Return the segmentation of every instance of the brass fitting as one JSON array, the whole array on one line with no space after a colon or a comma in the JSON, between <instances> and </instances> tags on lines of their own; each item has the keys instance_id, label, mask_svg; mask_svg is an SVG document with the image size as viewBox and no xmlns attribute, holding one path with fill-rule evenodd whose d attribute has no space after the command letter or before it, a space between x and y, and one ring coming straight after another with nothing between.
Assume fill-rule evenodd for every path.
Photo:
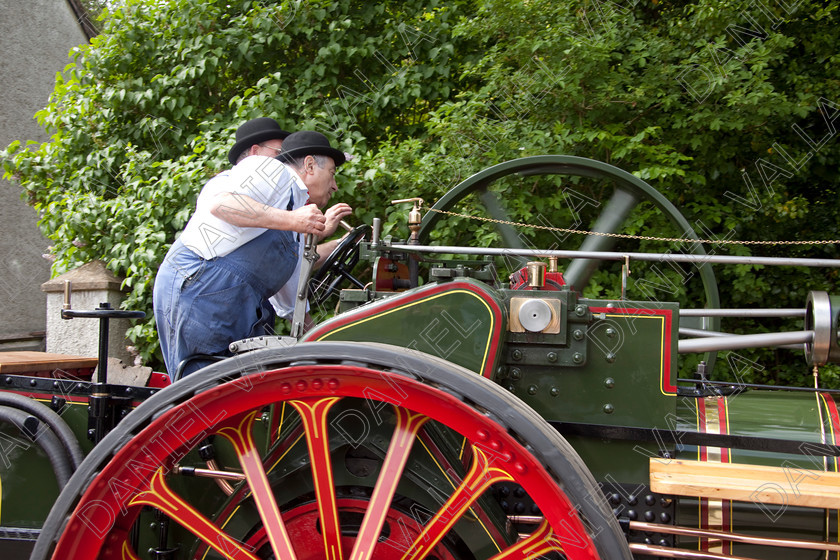
<instances>
[{"instance_id":1,"label":"brass fitting","mask_svg":"<svg viewBox=\"0 0 840 560\"><path fill-rule=\"evenodd\" d=\"M411 233L409 241L410 244L415 244L419 242L418 236L422 219L421 207L425 201L422 198L416 197L406 199L392 200L391 203L395 204L407 202L412 202L413 206L408 215L408 226Z\"/></svg>"}]
</instances>

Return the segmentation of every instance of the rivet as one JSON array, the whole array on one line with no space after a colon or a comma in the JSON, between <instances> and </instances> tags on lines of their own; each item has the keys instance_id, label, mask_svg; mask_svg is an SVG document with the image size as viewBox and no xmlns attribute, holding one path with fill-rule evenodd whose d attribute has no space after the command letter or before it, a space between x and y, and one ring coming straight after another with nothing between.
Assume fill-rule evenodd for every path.
<instances>
[{"instance_id":1,"label":"rivet","mask_svg":"<svg viewBox=\"0 0 840 560\"><path fill-rule=\"evenodd\" d=\"M547 360L552 363L557 361L558 357L557 353L552 351L547 353Z\"/></svg>"},{"instance_id":2,"label":"rivet","mask_svg":"<svg viewBox=\"0 0 840 560\"><path fill-rule=\"evenodd\" d=\"M583 317L586 313L586 306L582 305L577 305L575 308L575 314L580 317Z\"/></svg>"},{"instance_id":3,"label":"rivet","mask_svg":"<svg viewBox=\"0 0 840 560\"><path fill-rule=\"evenodd\" d=\"M518 368L512 368L510 371L510 377L514 380L519 380L521 377L521 370Z\"/></svg>"},{"instance_id":4,"label":"rivet","mask_svg":"<svg viewBox=\"0 0 840 560\"><path fill-rule=\"evenodd\" d=\"M584 358L582 354L577 352L573 354L573 362L577 364L583 363L584 359Z\"/></svg>"},{"instance_id":5,"label":"rivet","mask_svg":"<svg viewBox=\"0 0 840 560\"><path fill-rule=\"evenodd\" d=\"M322 380L318 379L317 379L312 382L312 388L315 390L319 390L322 388L323 384Z\"/></svg>"},{"instance_id":6,"label":"rivet","mask_svg":"<svg viewBox=\"0 0 840 560\"><path fill-rule=\"evenodd\" d=\"M612 404L608 403L604 405L603 409L604 413L608 414L612 414L614 411L614 407Z\"/></svg>"},{"instance_id":7,"label":"rivet","mask_svg":"<svg viewBox=\"0 0 840 560\"><path fill-rule=\"evenodd\" d=\"M305 392L307 389L307 385L306 381L302 380L299 380L295 385L295 389L300 392Z\"/></svg>"},{"instance_id":8,"label":"rivet","mask_svg":"<svg viewBox=\"0 0 840 560\"><path fill-rule=\"evenodd\" d=\"M583 340L584 336L583 330L579 329L575 329L572 334L573 334L573 338L578 341Z\"/></svg>"},{"instance_id":9,"label":"rivet","mask_svg":"<svg viewBox=\"0 0 840 560\"><path fill-rule=\"evenodd\" d=\"M552 387L550 391L551 396L555 396L554 397L558 396L560 392L558 388L556 387Z\"/></svg>"},{"instance_id":10,"label":"rivet","mask_svg":"<svg viewBox=\"0 0 840 560\"><path fill-rule=\"evenodd\" d=\"M291 392L291 385L288 383L283 383L281 386L281 392L285 394L287 394Z\"/></svg>"},{"instance_id":11,"label":"rivet","mask_svg":"<svg viewBox=\"0 0 840 560\"><path fill-rule=\"evenodd\" d=\"M611 328L607 328L605 332L608 337L613 338L616 336L616 332L615 329Z\"/></svg>"},{"instance_id":12,"label":"rivet","mask_svg":"<svg viewBox=\"0 0 840 560\"><path fill-rule=\"evenodd\" d=\"M511 356L513 360L521 360L523 355L522 351L520 349L516 349L512 351Z\"/></svg>"},{"instance_id":13,"label":"rivet","mask_svg":"<svg viewBox=\"0 0 840 560\"><path fill-rule=\"evenodd\" d=\"M530 385L528 389L528 394L533 395L534 395L537 393L538 389L536 385Z\"/></svg>"},{"instance_id":14,"label":"rivet","mask_svg":"<svg viewBox=\"0 0 840 560\"><path fill-rule=\"evenodd\" d=\"M608 363L614 363L617 354L610 352L606 354L605 358Z\"/></svg>"},{"instance_id":15,"label":"rivet","mask_svg":"<svg viewBox=\"0 0 840 560\"><path fill-rule=\"evenodd\" d=\"M337 379L333 378L328 381L328 388L332 390L336 390L339 386L339 382Z\"/></svg>"},{"instance_id":16,"label":"rivet","mask_svg":"<svg viewBox=\"0 0 840 560\"><path fill-rule=\"evenodd\" d=\"M605 379L604 384L606 388L613 388L615 385L615 381L613 378L609 377Z\"/></svg>"}]
</instances>

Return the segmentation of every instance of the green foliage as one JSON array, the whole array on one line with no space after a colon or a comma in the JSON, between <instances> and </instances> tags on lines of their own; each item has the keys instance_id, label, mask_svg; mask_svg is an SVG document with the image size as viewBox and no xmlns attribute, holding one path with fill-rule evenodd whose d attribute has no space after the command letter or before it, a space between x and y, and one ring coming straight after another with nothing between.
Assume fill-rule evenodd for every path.
<instances>
[{"instance_id":1,"label":"green foliage","mask_svg":"<svg viewBox=\"0 0 840 560\"><path fill-rule=\"evenodd\" d=\"M208 2L129 0L109 4L111 11L100 18L101 34L70 53L73 60L58 77L49 105L35 116L52 137L48 143L11 144L3 155L6 175L19 181L29 202L41 213L40 227L53 243L54 275L93 259L103 259L111 270L126 277L127 308L146 310L149 318L129 332L146 362L161 368L151 310L151 293L156 270L177 233L184 227L203 182L227 165L226 156L236 127L251 117L270 115L290 129L319 128L358 159L343 168L340 196L355 203L358 221L369 221L382 206L381 194L354 186L353 178L368 170L368 147L393 138L406 139L421 132L426 113L439 105L458 85L458 53L471 53L474 49L451 37L450 27L466 8L460 3L315 1L212 1Z\"/></svg>"},{"instance_id":2,"label":"green foliage","mask_svg":"<svg viewBox=\"0 0 840 560\"><path fill-rule=\"evenodd\" d=\"M572 154L610 163L641 177L676 205L703 238L758 240L839 239L840 223L836 209L840 142L835 136L840 108L838 2L751 2L747 0L706 0L690 3L639 0L380 2L309 0L208 2L125 0L100 19L102 34L73 52L73 61L59 77L49 106L36 116L53 135L49 143L11 144L4 154L6 174L16 178L42 217L41 226L53 243L54 274L97 257L126 279L127 307L151 311L151 287L159 261L188 218L202 182L224 167L235 127L245 119L268 114L290 129L318 128L356 157L341 169L339 199L353 204L357 224L383 218L384 234L405 237L404 208L389 205L391 199L419 196L431 204L454 185L488 166L527 155ZM615 186L583 177L527 178L505 180L492 187L512 220L588 229L599 214L595 205L580 214L570 210L569 192L603 202ZM715 267L724 307L802 307L809 289L839 290L837 271ZM703 305L702 289L691 266L660 269L639 262L634 268L629 297L676 300L691 306ZM433 234L433 241L470 245L498 245L501 237L491 226L461 218L446 218ZM764 368L758 377L778 383L800 383L802 360L781 349L744 354ZM627 218L621 232L650 236L683 237L653 206L642 202ZM838 257L836 245L793 247L722 245L710 250L722 254ZM620 292L618 269L603 265L583 291L589 297L616 297ZM151 318L131 331L143 358L158 367L154 326ZM535 246L578 247L579 236L523 230L524 241ZM689 244L621 240L616 250L687 251ZM793 322L780 321L746 324L746 330L799 329ZM488 213L476 196L454 209L473 216ZM646 281L667 286L654 294L638 289Z\"/></svg>"}]
</instances>

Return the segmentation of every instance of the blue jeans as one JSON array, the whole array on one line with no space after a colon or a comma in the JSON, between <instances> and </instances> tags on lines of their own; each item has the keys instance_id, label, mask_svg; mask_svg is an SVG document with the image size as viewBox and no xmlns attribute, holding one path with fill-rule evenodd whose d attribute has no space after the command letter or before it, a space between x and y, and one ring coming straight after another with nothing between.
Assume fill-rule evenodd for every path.
<instances>
[{"instance_id":1,"label":"blue jeans","mask_svg":"<svg viewBox=\"0 0 840 560\"><path fill-rule=\"evenodd\" d=\"M268 230L259 236L225 256L207 260L202 258L178 241L173 244L159 270L155 281L153 298L154 312L161 348L168 373L174 382L179 365L188 357L200 354L219 356L230 356L228 347L231 342L245 338L274 333L275 313L268 299L278 291L288 280L296 266L299 246L292 231ZM183 368L183 377L209 364L214 360L193 360Z\"/></svg>"}]
</instances>

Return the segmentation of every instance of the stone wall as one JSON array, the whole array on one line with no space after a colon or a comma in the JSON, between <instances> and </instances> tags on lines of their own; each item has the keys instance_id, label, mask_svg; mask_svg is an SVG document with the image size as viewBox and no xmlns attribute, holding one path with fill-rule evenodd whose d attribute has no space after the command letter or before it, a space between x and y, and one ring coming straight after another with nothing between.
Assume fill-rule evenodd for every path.
<instances>
[{"instance_id":1,"label":"stone wall","mask_svg":"<svg viewBox=\"0 0 840 560\"><path fill-rule=\"evenodd\" d=\"M70 62L68 55L71 48L88 41L67 0L0 0L0 54L0 77L0 97L2 104L0 115L0 147L4 148L14 140L30 140L44 141L49 138L33 118L34 114L46 106L55 83L55 75ZM21 200L21 189L16 183L0 180L0 350L43 350L43 334L46 322L46 297L39 286L50 278L49 262L41 256L47 252L48 241L39 233L36 212Z\"/></svg>"}]
</instances>

